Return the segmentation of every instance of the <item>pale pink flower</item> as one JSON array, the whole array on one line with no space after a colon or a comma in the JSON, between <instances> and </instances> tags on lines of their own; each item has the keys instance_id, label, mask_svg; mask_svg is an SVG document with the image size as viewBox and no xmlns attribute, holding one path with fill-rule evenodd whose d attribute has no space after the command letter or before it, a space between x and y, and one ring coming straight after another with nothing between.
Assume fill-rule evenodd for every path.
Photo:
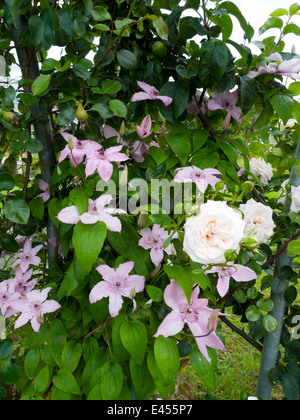
<instances>
[{"instance_id":1,"label":"pale pink flower","mask_svg":"<svg viewBox=\"0 0 300 420\"><path fill-rule=\"evenodd\" d=\"M240 282L248 282L257 279L257 275L254 271L249 268L242 265L229 263L227 267L213 267L209 270L205 271L204 274L217 273L219 278L218 280L217 289L221 297L225 296L229 289L230 280L231 276L235 281Z\"/></svg>"},{"instance_id":2,"label":"pale pink flower","mask_svg":"<svg viewBox=\"0 0 300 420\"><path fill-rule=\"evenodd\" d=\"M19 265L23 273L26 273L28 270L30 265L39 266L40 262L41 262L41 258L36 255L43 247L43 245L39 245L33 248L32 249L32 245L31 241L27 240L24 242L23 252L17 253L15 256L16 260L14 264L11 266L14 268Z\"/></svg>"},{"instance_id":3,"label":"pale pink flower","mask_svg":"<svg viewBox=\"0 0 300 420\"><path fill-rule=\"evenodd\" d=\"M138 134L141 139L144 139L148 137L152 134L151 127L152 129L152 121L151 116L148 116L143 119L141 126L136 126L136 130Z\"/></svg>"},{"instance_id":4,"label":"pale pink flower","mask_svg":"<svg viewBox=\"0 0 300 420\"><path fill-rule=\"evenodd\" d=\"M127 263L120 264L118 268L114 269L106 265L100 265L97 270L103 278L103 281L94 286L89 296L90 303L94 303L105 298L109 297L109 310L111 317L116 317L119 313L122 307L124 296L133 300L134 310L136 309L136 303L134 299L135 294L143 291L145 286L145 277L138 275L130 275L130 273L134 267L134 262L125 262Z\"/></svg>"},{"instance_id":5,"label":"pale pink flower","mask_svg":"<svg viewBox=\"0 0 300 420\"><path fill-rule=\"evenodd\" d=\"M113 171L113 166L111 162L123 162L128 160L129 158L125 153L119 153L123 146L121 144L120 146L116 146L109 148L105 150L100 146L101 150L96 151L92 153L87 156L86 167L85 171L87 177L94 174L96 169L101 179L103 179L106 183L112 177Z\"/></svg>"},{"instance_id":6,"label":"pale pink flower","mask_svg":"<svg viewBox=\"0 0 300 420\"><path fill-rule=\"evenodd\" d=\"M300 70L300 60L295 58L289 60L283 61L282 57L279 53L271 54L269 58L274 61L267 63L263 63L259 64L258 71L253 71L249 72L247 76L252 79L257 77L263 74L277 74L283 76L290 77L294 79L298 79L300 78L299 74Z\"/></svg>"},{"instance_id":7,"label":"pale pink flower","mask_svg":"<svg viewBox=\"0 0 300 420\"><path fill-rule=\"evenodd\" d=\"M5 280L0 283L0 310L2 314L5 318L7 318L15 314L16 310L15 312L11 307L11 301L14 301L19 299L20 295L20 293L16 292L15 289L15 284L13 281L9 280Z\"/></svg>"},{"instance_id":8,"label":"pale pink flower","mask_svg":"<svg viewBox=\"0 0 300 420\"><path fill-rule=\"evenodd\" d=\"M211 98L208 102L207 105L208 109L212 111L217 110L219 109L224 110L231 114L231 115L237 122L241 123L240 117L242 112L241 108L235 106L238 100L238 91L231 92L227 91L222 93L218 93L216 92L212 93Z\"/></svg>"},{"instance_id":9,"label":"pale pink flower","mask_svg":"<svg viewBox=\"0 0 300 420\"><path fill-rule=\"evenodd\" d=\"M47 313L51 313L56 311L61 307L59 303L53 300L47 300L48 294L51 289L52 288L48 287L41 291L39 290L34 290L26 294L26 299L21 299L11 302L11 307L21 313L15 324L15 329L19 328L25 324L30 321L32 327L35 332L39 332L40 326L43 321L43 315Z\"/></svg>"},{"instance_id":10,"label":"pale pink flower","mask_svg":"<svg viewBox=\"0 0 300 420\"><path fill-rule=\"evenodd\" d=\"M89 198L88 212L84 212L81 216L76 206L71 206L61 210L57 217L60 221L66 224L76 224L80 221L84 224L95 224L99 221L104 222L106 225L108 230L116 232L120 232L122 228L121 222L117 217L113 217L113 215L120 214L125 214L126 212L119 209L106 207L113 199L111 195L103 195L94 201Z\"/></svg>"},{"instance_id":11,"label":"pale pink flower","mask_svg":"<svg viewBox=\"0 0 300 420\"><path fill-rule=\"evenodd\" d=\"M68 133L61 131L60 133L67 143L67 145L63 151L62 149L60 156L58 160L59 163L69 157L73 166L77 167L76 166L82 163L84 157L96 151L101 149L103 147L95 141L85 140L79 140L74 136Z\"/></svg>"},{"instance_id":12,"label":"pale pink flower","mask_svg":"<svg viewBox=\"0 0 300 420\"><path fill-rule=\"evenodd\" d=\"M217 337L216 333L208 330L209 321L214 311L208 307L208 299L199 299L200 288L198 286L193 290L190 301L189 303L181 287L172 279L171 282L165 289L164 298L165 302L172 310L170 314L168 314L156 332L155 337L157 337L161 335L165 337L173 336L179 333L183 330L185 324L187 324L194 337L200 351L209 362L210 360L207 350L207 347L224 350L224 346L221 340Z\"/></svg>"},{"instance_id":13,"label":"pale pink flower","mask_svg":"<svg viewBox=\"0 0 300 420\"><path fill-rule=\"evenodd\" d=\"M164 104L165 106L169 106L173 101L173 99L167 96L161 96L159 91L154 87L146 83L138 81L137 83L139 86L144 92L135 93L132 98L132 102L134 102L146 100L161 100Z\"/></svg>"},{"instance_id":14,"label":"pale pink flower","mask_svg":"<svg viewBox=\"0 0 300 420\"><path fill-rule=\"evenodd\" d=\"M194 166L190 166L192 167L179 168L175 170L175 174L174 182L179 183L183 183L194 182L197 186L200 192L204 193L210 184L214 189L216 184L221 180L214 175L222 175L218 170L209 168L202 170Z\"/></svg>"},{"instance_id":15,"label":"pale pink flower","mask_svg":"<svg viewBox=\"0 0 300 420\"><path fill-rule=\"evenodd\" d=\"M164 257L164 251L169 255L173 254L172 253L172 246L171 244L164 248L164 242L171 236L165 229L160 227L158 224L154 224L152 230L148 227L140 231L139 233L142 237L139 242L139 246L140 246L147 250L151 248L150 255L151 260L156 267L160 264ZM176 233L173 238L177 237Z\"/></svg>"},{"instance_id":16,"label":"pale pink flower","mask_svg":"<svg viewBox=\"0 0 300 420\"><path fill-rule=\"evenodd\" d=\"M25 273L23 273L20 267L17 267L16 270L14 279L10 279L10 281L14 282L15 286L15 291L19 293L20 295L24 296L34 288L37 282L37 279L31 279L33 273L33 269L31 269Z\"/></svg>"},{"instance_id":17,"label":"pale pink flower","mask_svg":"<svg viewBox=\"0 0 300 420\"><path fill-rule=\"evenodd\" d=\"M42 198L45 203L49 200L51 195L50 190L50 184L43 180L40 180L38 184L40 190L45 191L41 194L40 194L34 198Z\"/></svg>"}]
</instances>

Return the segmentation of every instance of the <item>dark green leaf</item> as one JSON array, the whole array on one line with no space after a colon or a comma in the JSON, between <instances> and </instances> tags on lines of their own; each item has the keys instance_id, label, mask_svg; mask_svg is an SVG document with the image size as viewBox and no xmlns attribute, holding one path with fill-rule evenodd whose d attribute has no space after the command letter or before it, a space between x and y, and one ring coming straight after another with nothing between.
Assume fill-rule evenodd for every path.
<instances>
[{"instance_id":1,"label":"dark green leaf","mask_svg":"<svg viewBox=\"0 0 300 420\"><path fill-rule=\"evenodd\" d=\"M145 355L148 340L147 339L147 331L145 326L142 322L138 321L133 321L129 320L129 321L123 323L120 329L120 334L121 340L124 346L128 352L135 361L135 362L139 364L143 362Z\"/></svg>"},{"instance_id":2,"label":"dark green leaf","mask_svg":"<svg viewBox=\"0 0 300 420\"><path fill-rule=\"evenodd\" d=\"M123 49L123 50L118 51L117 56L118 61L121 67L125 68L127 70L132 70L136 68L137 66L137 61L136 57L131 51Z\"/></svg>"},{"instance_id":3,"label":"dark green leaf","mask_svg":"<svg viewBox=\"0 0 300 420\"><path fill-rule=\"evenodd\" d=\"M23 224L27 224L28 221L30 216L30 211L29 207L25 201L21 199L13 199L13 200L6 202L3 209L4 214L8 220L9 220L15 223Z\"/></svg>"},{"instance_id":4,"label":"dark green leaf","mask_svg":"<svg viewBox=\"0 0 300 420\"><path fill-rule=\"evenodd\" d=\"M53 378L53 382L56 387L62 391L77 395L81 395L81 392L76 380L70 371L66 369L60 369L57 373Z\"/></svg>"}]
</instances>

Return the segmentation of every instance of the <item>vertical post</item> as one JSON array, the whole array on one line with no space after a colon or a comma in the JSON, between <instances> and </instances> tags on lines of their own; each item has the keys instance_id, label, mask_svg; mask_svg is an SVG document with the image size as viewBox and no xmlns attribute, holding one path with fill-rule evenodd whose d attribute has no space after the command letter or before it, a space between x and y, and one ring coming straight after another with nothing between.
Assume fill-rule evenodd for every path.
<instances>
[{"instance_id":1,"label":"vertical post","mask_svg":"<svg viewBox=\"0 0 300 420\"><path fill-rule=\"evenodd\" d=\"M281 293L271 293L271 298L274 304L274 309L270 314L276 319L278 326L277 331L273 333L266 333L264 340L264 343L262 356L259 376L257 390L257 396L265 400L271 400L272 385L269 379L269 375L271 371L276 365L277 361L283 325L283 322L286 304L284 298L284 294L288 285L288 281L286 287ZM275 276L279 273L282 267L287 266L292 266L292 258L288 257L284 252L276 261L275 272ZM300 185L300 177L297 176L293 167L291 174L290 181L290 185L296 187ZM300 139L299 137L295 158L300 161ZM285 205L287 210L289 210L288 200L287 199Z\"/></svg>"},{"instance_id":2,"label":"vertical post","mask_svg":"<svg viewBox=\"0 0 300 420\"><path fill-rule=\"evenodd\" d=\"M40 124L39 120L40 114L39 105L31 106L31 114L32 112L34 130L36 138L42 142L43 149L39 154L39 158L42 169L42 177L46 182L50 183L52 175L56 162L56 158L53 147L51 130L49 124ZM22 34L26 28L22 22L22 16L17 14L15 18L16 27L10 26L12 38L16 47L18 57L22 72L23 77L35 80L40 74L37 57L34 49L29 49L24 45L22 43ZM47 236L48 240L57 237L57 230L49 216L48 215L47 230ZM48 242L48 252L49 270L52 266L55 259L55 251L56 247L52 245Z\"/></svg>"}]
</instances>

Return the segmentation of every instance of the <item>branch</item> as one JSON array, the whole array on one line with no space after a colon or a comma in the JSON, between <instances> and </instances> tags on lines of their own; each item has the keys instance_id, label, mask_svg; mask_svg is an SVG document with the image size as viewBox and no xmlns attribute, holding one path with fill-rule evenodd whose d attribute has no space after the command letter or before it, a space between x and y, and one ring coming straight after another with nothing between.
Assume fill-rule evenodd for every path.
<instances>
[{"instance_id":1,"label":"branch","mask_svg":"<svg viewBox=\"0 0 300 420\"><path fill-rule=\"evenodd\" d=\"M26 200L27 194L27 190L30 179L30 172L32 161L32 156L30 152L27 152L26 169L25 176L25 180L23 189L22 194L22 198L25 202Z\"/></svg>"},{"instance_id":2,"label":"branch","mask_svg":"<svg viewBox=\"0 0 300 420\"><path fill-rule=\"evenodd\" d=\"M254 347L261 352L262 352L263 348L262 345L261 345L254 340L242 330L237 327L232 323L224 316L221 316L220 314L219 318L233 331L242 337L249 343Z\"/></svg>"},{"instance_id":3,"label":"branch","mask_svg":"<svg viewBox=\"0 0 300 420\"><path fill-rule=\"evenodd\" d=\"M293 241L300 237L300 230L294 234L291 238L291 239L285 242L283 246L278 249L276 253L265 262L262 266L263 269L265 269L271 265L273 265L277 258L285 252L288 247L289 244Z\"/></svg>"}]
</instances>

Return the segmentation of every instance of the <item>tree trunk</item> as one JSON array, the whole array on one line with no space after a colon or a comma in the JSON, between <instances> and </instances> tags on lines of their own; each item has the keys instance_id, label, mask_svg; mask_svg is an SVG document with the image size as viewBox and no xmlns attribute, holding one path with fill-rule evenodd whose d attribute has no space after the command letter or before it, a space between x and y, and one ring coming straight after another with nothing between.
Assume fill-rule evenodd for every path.
<instances>
[{"instance_id":1,"label":"tree trunk","mask_svg":"<svg viewBox=\"0 0 300 420\"><path fill-rule=\"evenodd\" d=\"M38 121L41 114L38 105L36 105L31 107L31 114L32 112L34 130L36 138L42 142L43 150L39 153L39 157L43 179L50 184L53 171L56 164L56 158L53 147L50 124L42 124ZM22 34L26 28L23 24L21 15L16 15L16 28L12 26L11 27L12 38L16 47L18 59L22 70L22 77L34 80L40 75L39 66L35 50L33 49L28 49L25 44L22 44ZM48 215L47 230L47 236L48 240L57 237L57 230L49 216ZM52 246L48 241L48 254L49 268L51 268L55 259L55 246Z\"/></svg>"},{"instance_id":2,"label":"tree trunk","mask_svg":"<svg viewBox=\"0 0 300 420\"><path fill-rule=\"evenodd\" d=\"M257 391L257 396L265 400L271 400L272 385L269 379L270 372L275 367L277 362L280 343L283 325L283 322L286 304L284 297L285 291L288 286L288 281L285 290L279 293L272 292L271 297L274 304L274 309L270 314L276 319L278 326L277 331L273 333L266 333L264 340L264 344L260 369ZM289 257L284 252L276 261L275 272L275 276L279 273L282 267L287 266L292 267L292 263L293 259ZM296 187L300 185L300 177L296 175L296 174L293 168L290 179L290 185ZM299 138L295 157L300 161L300 140ZM286 200L286 208L289 210L288 200Z\"/></svg>"}]
</instances>

